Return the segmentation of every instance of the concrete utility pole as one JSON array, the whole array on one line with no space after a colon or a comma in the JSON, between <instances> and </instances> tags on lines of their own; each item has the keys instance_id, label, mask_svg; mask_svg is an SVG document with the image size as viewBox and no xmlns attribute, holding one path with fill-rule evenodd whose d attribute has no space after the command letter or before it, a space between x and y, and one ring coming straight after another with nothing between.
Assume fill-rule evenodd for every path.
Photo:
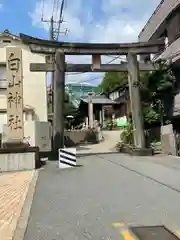
<instances>
[{"instance_id":1,"label":"concrete utility pole","mask_svg":"<svg viewBox=\"0 0 180 240\"><path fill-rule=\"evenodd\" d=\"M56 151L60 148L64 148L64 107L65 93L64 88L65 90L65 55L61 53L57 52L56 55L55 59L56 61L55 67L54 86L54 96L53 100L54 108L53 119L54 139L54 143L53 150Z\"/></svg>"},{"instance_id":2,"label":"concrete utility pole","mask_svg":"<svg viewBox=\"0 0 180 240\"><path fill-rule=\"evenodd\" d=\"M53 100L52 103L53 123L53 150L56 151L60 148L64 148L64 103L65 99L64 95L65 85L65 55L64 55L57 53L54 55L53 53L52 58L52 62L54 63L55 71L52 71L51 79L52 87L52 96ZM60 24L63 22L62 17L63 6L61 6L61 13L59 19L59 21L54 21L53 16L51 17L50 24L50 40L53 41L55 40L55 32L57 32L57 36L56 37L58 41L59 34L64 32L60 32ZM54 23L58 23L58 28L56 31L54 28ZM67 29L64 34L67 34Z\"/></svg>"},{"instance_id":3,"label":"concrete utility pole","mask_svg":"<svg viewBox=\"0 0 180 240\"><path fill-rule=\"evenodd\" d=\"M53 41L54 41L54 20L52 15L50 22L50 40ZM53 70L51 73L52 74L51 77L51 81L52 95L52 100L54 99L54 83L55 85L54 76L55 75ZM54 101L52 101L52 113L54 112ZM54 54L53 56L52 54L52 60L54 63L55 58Z\"/></svg>"},{"instance_id":4,"label":"concrete utility pole","mask_svg":"<svg viewBox=\"0 0 180 240\"><path fill-rule=\"evenodd\" d=\"M65 83L65 55L64 55L57 53L54 55L53 53L52 58L52 62L54 63L55 67L55 71L52 71L51 79L52 87L52 96L53 100L52 103L53 123L53 150L56 151L60 148L64 148L64 103L65 99L64 95ZM52 15L50 22L50 40L53 41L55 40L54 32L55 34L54 24L55 22Z\"/></svg>"},{"instance_id":5,"label":"concrete utility pole","mask_svg":"<svg viewBox=\"0 0 180 240\"><path fill-rule=\"evenodd\" d=\"M140 148L144 148L145 146L145 141L143 125L142 113L141 109L140 94L138 83L139 83L139 70L137 58L137 55L130 52L129 52L127 56L128 66L128 75L129 91L130 95L131 107L132 117L134 134L133 135L134 139L134 143L136 147Z\"/></svg>"},{"instance_id":6,"label":"concrete utility pole","mask_svg":"<svg viewBox=\"0 0 180 240\"><path fill-rule=\"evenodd\" d=\"M50 20L50 40L53 41L54 39L54 22L53 15Z\"/></svg>"}]
</instances>

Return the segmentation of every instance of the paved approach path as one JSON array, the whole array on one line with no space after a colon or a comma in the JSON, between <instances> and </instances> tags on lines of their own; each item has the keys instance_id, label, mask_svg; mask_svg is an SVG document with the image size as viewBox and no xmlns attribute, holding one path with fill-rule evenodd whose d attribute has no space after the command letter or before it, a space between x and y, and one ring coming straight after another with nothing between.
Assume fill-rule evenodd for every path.
<instances>
[{"instance_id":1,"label":"paved approach path","mask_svg":"<svg viewBox=\"0 0 180 240\"><path fill-rule=\"evenodd\" d=\"M24 171L26 172L6 173L1 173L0 176L0 239L5 240L9 240L13 239L14 233L21 213L28 190L34 174L34 171Z\"/></svg>"},{"instance_id":2,"label":"paved approach path","mask_svg":"<svg viewBox=\"0 0 180 240\"><path fill-rule=\"evenodd\" d=\"M122 130L114 130L110 131L106 130L108 131L103 131L104 141L103 141L98 144L90 144L82 146L77 147L77 154L80 155L85 155L97 153L107 153L116 152L116 147L115 149L116 144L120 141L120 137Z\"/></svg>"},{"instance_id":3,"label":"paved approach path","mask_svg":"<svg viewBox=\"0 0 180 240\"><path fill-rule=\"evenodd\" d=\"M35 194L28 225L24 240L78 240L97 239L111 240L119 239L120 235L117 229L113 228L112 224L117 222L134 225L150 225L163 224L173 231L176 232L180 230L180 161L176 158L171 158L162 156L153 158L151 157L143 158L131 157L119 154L112 154L110 155L98 155L83 157L78 160L84 165L78 168L63 170L57 169L57 162L50 162L44 169L40 171Z\"/></svg>"}]
</instances>

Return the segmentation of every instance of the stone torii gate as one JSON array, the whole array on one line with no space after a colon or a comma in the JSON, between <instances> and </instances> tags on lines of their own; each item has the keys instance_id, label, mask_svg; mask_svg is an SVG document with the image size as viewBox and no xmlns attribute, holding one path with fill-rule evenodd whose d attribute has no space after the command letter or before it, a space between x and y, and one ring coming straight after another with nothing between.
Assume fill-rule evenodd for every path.
<instances>
[{"instance_id":1,"label":"stone torii gate","mask_svg":"<svg viewBox=\"0 0 180 240\"><path fill-rule=\"evenodd\" d=\"M126 43L119 44L89 43L74 43L50 41L35 38L23 34L19 34L24 44L28 44L32 53L38 53L47 55L46 63L30 63L30 70L34 72L51 72L55 71L54 94L53 100L54 106L53 122L54 136L54 150L64 147L64 96L65 76L65 72L115 72L128 71L128 79L133 123L134 133L134 142L136 147L141 148L145 148L145 142L141 109L139 88L137 83L139 80L139 71L150 71L155 70L154 64L148 63L138 62L137 55L155 54L161 51L164 47L164 39L148 42ZM92 64L66 64L65 59L65 55L92 55ZM127 63L117 64L101 64L101 55L126 55Z\"/></svg>"}]
</instances>

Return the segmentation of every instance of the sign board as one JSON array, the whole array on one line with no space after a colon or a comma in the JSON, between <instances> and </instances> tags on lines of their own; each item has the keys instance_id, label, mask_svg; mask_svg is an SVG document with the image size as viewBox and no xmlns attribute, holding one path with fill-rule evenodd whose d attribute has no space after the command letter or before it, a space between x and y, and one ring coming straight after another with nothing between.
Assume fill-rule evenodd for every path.
<instances>
[{"instance_id":1,"label":"sign board","mask_svg":"<svg viewBox=\"0 0 180 240\"><path fill-rule=\"evenodd\" d=\"M64 149L59 149L59 168L67 168L76 167L77 163L76 160L76 148L62 148Z\"/></svg>"}]
</instances>

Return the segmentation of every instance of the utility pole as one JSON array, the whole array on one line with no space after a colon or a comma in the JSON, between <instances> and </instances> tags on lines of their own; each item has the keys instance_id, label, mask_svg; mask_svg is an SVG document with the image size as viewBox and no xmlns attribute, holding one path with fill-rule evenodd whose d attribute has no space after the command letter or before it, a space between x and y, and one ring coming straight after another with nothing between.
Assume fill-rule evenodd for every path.
<instances>
[{"instance_id":1,"label":"utility pole","mask_svg":"<svg viewBox=\"0 0 180 240\"><path fill-rule=\"evenodd\" d=\"M57 151L60 148L64 148L64 115L65 89L65 55L57 52L55 55L52 55L52 61L54 62L55 66L55 71L53 71L51 76L52 88L52 94L53 102L52 106L53 118L53 151ZM52 15L50 22L50 40L53 41L55 40L55 33L54 24L55 22ZM61 19L60 18L59 23L60 24L61 23ZM59 34L59 32L56 33Z\"/></svg>"},{"instance_id":2,"label":"utility pole","mask_svg":"<svg viewBox=\"0 0 180 240\"><path fill-rule=\"evenodd\" d=\"M54 39L54 24L53 15L50 20L50 40L53 41Z\"/></svg>"},{"instance_id":3,"label":"utility pole","mask_svg":"<svg viewBox=\"0 0 180 240\"><path fill-rule=\"evenodd\" d=\"M55 70L56 71L52 71L51 75L52 101L53 124L53 151L56 151L55 152L60 148L64 148L64 113L65 91L65 55L57 52L56 54L53 54L51 59L54 64ZM53 14L50 20L44 20L42 16L41 21L46 22L50 22L50 40L53 41L58 41L59 34L62 33L66 35L68 33L68 29L65 29L65 32L60 32L60 26L62 22L64 22L62 15L63 14L64 0L63 0L61 4L60 12L59 21L55 21L53 17ZM56 30L54 25L56 23L58 26Z\"/></svg>"},{"instance_id":4,"label":"utility pole","mask_svg":"<svg viewBox=\"0 0 180 240\"><path fill-rule=\"evenodd\" d=\"M52 74L51 77L51 84L52 92L51 90L52 94L52 113L54 113L54 100L53 102L54 96L54 88L55 90L54 84L55 86L54 81L55 83L54 78L55 74L54 71L50 74ZM54 22L53 15L50 20L50 40L53 41L54 41ZM52 61L55 62L55 57L56 56L52 55ZM54 127L52 128L54 129ZM52 131L54 132L54 130ZM54 126L54 123L53 124Z\"/></svg>"},{"instance_id":5,"label":"utility pole","mask_svg":"<svg viewBox=\"0 0 180 240\"><path fill-rule=\"evenodd\" d=\"M65 57L64 55L57 52L55 55L52 55L52 61L54 62L55 66L55 71L53 71L51 76L52 90L52 97L53 101L52 102L53 122L53 151L56 151L55 152L60 148L64 148L64 104L65 98L64 94L65 88ZM55 31L54 26L54 20L52 15L50 22L50 40L52 41L56 40L54 35Z\"/></svg>"}]
</instances>

